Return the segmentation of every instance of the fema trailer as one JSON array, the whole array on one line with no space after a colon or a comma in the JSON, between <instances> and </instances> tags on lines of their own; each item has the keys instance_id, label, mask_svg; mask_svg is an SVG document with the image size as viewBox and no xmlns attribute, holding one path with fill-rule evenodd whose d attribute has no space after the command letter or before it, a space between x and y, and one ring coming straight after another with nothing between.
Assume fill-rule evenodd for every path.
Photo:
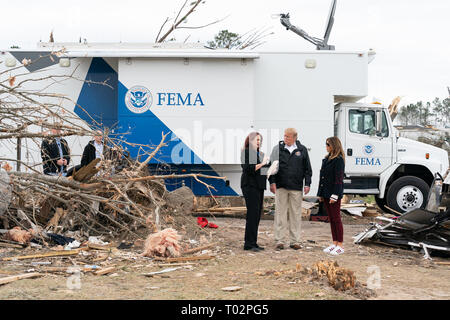
<instances>
[{"instance_id":1,"label":"fema trailer","mask_svg":"<svg viewBox=\"0 0 450 320\"><path fill-rule=\"evenodd\" d=\"M87 126L93 121L79 107L84 108L92 118L116 133L129 132L125 137L130 143L159 145L162 133L171 132L171 141L151 162L150 169L157 173L200 173L227 177L226 181L212 179L204 181L215 187L214 195L227 196L240 195L240 152L247 134L251 131L259 131L264 138L262 149L268 153L282 139L284 128L293 127L298 130L300 142L308 148L313 170L313 177L310 195L316 195L321 161L325 154L325 138L335 135L341 139L346 155L345 194L374 195L378 204L402 212L425 206L427 195L435 173L445 174L449 164L447 151L432 146L400 137L393 126L387 107L380 104L357 103L368 93L368 66L375 56L373 52L312 51L308 52L270 52L215 50L192 46L138 44L40 43L35 50L13 49L0 52L0 70L20 65L24 58L32 60L63 48L65 52L60 58L39 60L37 64L25 65L14 72L44 75L73 74L76 78L98 82L108 81L108 86L70 79L60 83L55 83L46 90L68 96L73 102L64 101L64 107L75 112ZM169 191L186 184L198 195L209 195L208 190L193 179L172 179L166 181ZM82 150L91 137L68 137L72 152L73 166L79 164ZM40 162L39 150L23 150L22 161ZM14 149L1 148L1 157L13 158L17 155ZM138 156L138 149L128 149L133 157Z\"/></svg>"}]
</instances>

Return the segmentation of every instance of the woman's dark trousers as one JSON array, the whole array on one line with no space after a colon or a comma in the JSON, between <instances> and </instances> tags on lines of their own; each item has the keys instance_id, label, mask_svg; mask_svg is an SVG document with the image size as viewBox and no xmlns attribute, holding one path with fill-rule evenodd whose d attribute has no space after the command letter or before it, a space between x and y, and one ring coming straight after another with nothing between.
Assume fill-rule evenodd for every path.
<instances>
[{"instance_id":1,"label":"woman's dark trousers","mask_svg":"<svg viewBox=\"0 0 450 320\"><path fill-rule=\"evenodd\" d=\"M245 239L244 248L249 248L257 246L257 242L258 230L260 220L263 207L264 191L256 188L251 187L247 187L242 189L246 204L247 210L246 218Z\"/></svg>"}]
</instances>

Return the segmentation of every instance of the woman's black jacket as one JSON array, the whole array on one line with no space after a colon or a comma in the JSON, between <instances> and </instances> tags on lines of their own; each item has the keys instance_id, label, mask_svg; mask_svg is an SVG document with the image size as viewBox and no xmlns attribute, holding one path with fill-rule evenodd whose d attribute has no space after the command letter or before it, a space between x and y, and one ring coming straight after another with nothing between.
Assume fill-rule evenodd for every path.
<instances>
[{"instance_id":1,"label":"woman's black jacket","mask_svg":"<svg viewBox=\"0 0 450 320\"><path fill-rule=\"evenodd\" d=\"M241 155L241 165L242 169L241 182L241 189L251 187L256 188L262 190L266 190L266 185L267 177L265 174L261 174L261 167L259 170L255 171L256 164L260 164L264 158L264 153L260 152L259 153L255 150L251 148L247 148L242 150ZM268 163L263 167L268 167L269 165Z\"/></svg>"},{"instance_id":2,"label":"woman's black jacket","mask_svg":"<svg viewBox=\"0 0 450 320\"><path fill-rule=\"evenodd\" d=\"M326 156L322 162L322 166L320 172L320 178L318 191L317 196L325 198L329 198L333 195L337 195L340 200L343 195L343 183L345 168L345 164L344 159L340 156L330 160Z\"/></svg>"}]
</instances>

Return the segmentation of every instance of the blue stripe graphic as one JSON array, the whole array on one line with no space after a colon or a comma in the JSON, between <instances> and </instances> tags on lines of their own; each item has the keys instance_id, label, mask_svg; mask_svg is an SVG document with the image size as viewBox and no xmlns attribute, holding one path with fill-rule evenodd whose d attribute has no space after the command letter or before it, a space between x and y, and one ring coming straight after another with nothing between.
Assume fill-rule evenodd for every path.
<instances>
[{"instance_id":1,"label":"blue stripe graphic","mask_svg":"<svg viewBox=\"0 0 450 320\"><path fill-rule=\"evenodd\" d=\"M116 129L115 133L119 133L127 142L145 145L158 145L161 140L161 134L171 131L157 116L150 111L140 114L136 114L129 111L125 104L125 96L128 90L118 79L118 73L102 58L93 58L85 80L101 83L105 81L112 87L99 84L84 83L74 111L82 119L90 125L95 127L93 119L103 126ZM215 170L205 163L184 143L177 138L169 142L167 146L163 147L149 165L149 172L156 174L166 174L175 173L179 174L196 173L201 173L213 176L219 176ZM192 178L177 178L175 179L166 179L166 186L169 191L179 188L184 184L192 189L195 195L211 195L206 187ZM217 191L211 190L213 195L237 196L238 194L222 180L212 179L201 179L206 183L214 187ZM188 159L188 164L173 164L171 153L176 145L179 150L178 156ZM139 156L139 147L129 147L123 146L127 148L133 158ZM168 165L161 166L162 162ZM171 139L171 133L167 138Z\"/></svg>"},{"instance_id":2,"label":"blue stripe graphic","mask_svg":"<svg viewBox=\"0 0 450 320\"><path fill-rule=\"evenodd\" d=\"M85 80L89 81L84 83L81 91L74 111L79 117L85 121L92 127L99 127L94 123L96 122L100 124L100 126L112 128L116 125L118 120L117 109L117 98L118 76L117 72L112 68L109 65L103 58L93 58ZM108 85L98 84L105 82L105 80ZM91 81L96 83L89 83Z\"/></svg>"}]
</instances>

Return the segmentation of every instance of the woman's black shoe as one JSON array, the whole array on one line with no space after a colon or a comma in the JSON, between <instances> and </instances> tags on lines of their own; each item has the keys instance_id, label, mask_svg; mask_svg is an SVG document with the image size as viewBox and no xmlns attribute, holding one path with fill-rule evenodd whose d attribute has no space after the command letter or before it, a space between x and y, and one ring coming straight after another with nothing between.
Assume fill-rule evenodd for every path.
<instances>
[{"instance_id":1,"label":"woman's black shoe","mask_svg":"<svg viewBox=\"0 0 450 320\"><path fill-rule=\"evenodd\" d=\"M248 250L254 252L258 252L262 250L256 247L244 247L244 250Z\"/></svg>"},{"instance_id":2,"label":"woman's black shoe","mask_svg":"<svg viewBox=\"0 0 450 320\"><path fill-rule=\"evenodd\" d=\"M262 247L258 245L255 246L255 247L260 250L264 250L264 247Z\"/></svg>"}]
</instances>

